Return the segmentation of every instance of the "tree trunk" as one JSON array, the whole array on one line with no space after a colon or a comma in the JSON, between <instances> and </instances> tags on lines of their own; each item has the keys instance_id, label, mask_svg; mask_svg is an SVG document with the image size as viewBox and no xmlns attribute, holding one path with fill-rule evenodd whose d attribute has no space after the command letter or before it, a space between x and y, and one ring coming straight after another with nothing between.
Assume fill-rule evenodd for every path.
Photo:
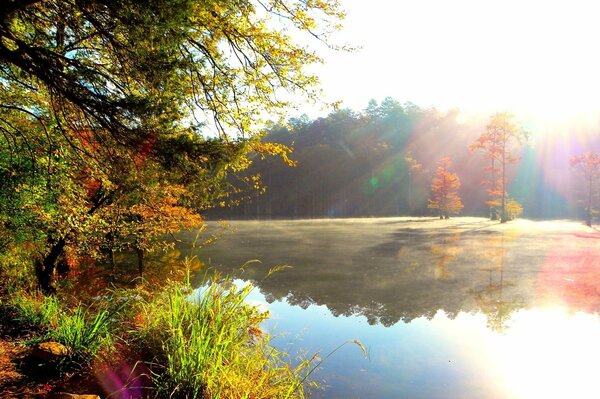
<instances>
[{"instance_id":1,"label":"tree trunk","mask_svg":"<svg viewBox=\"0 0 600 399\"><path fill-rule=\"evenodd\" d=\"M491 180L490 182L491 186L490 190L493 191L493 190L496 186L495 171L495 160L492 156L491 163ZM497 210L495 206L491 206L490 209L490 218L492 221L496 221L498 219ZM493 200L493 196L489 199Z\"/></svg>"},{"instance_id":2,"label":"tree trunk","mask_svg":"<svg viewBox=\"0 0 600 399\"><path fill-rule=\"evenodd\" d=\"M60 256L56 264L56 273L57 271L59 277L61 278L65 278L67 277L70 270L70 267L67 261L64 256Z\"/></svg>"},{"instance_id":3,"label":"tree trunk","mask_svg":"<svg viewBox=\"0 0 600 399\"><path fill-rule=\"evenodd\" d=\"M592 183L593 177L592 179L592 175L590 172L589 181L588 202L586 220L586 225L589 227L593 226L592 225Z\"/></svg>"},{"instance_id":4,"label":"tree trunk","mask_svg":"<svg viewBox=\"0 0 600 399\"><path fill-rule=\"evenodd\" d=\"M34 267L38 285L42 292L46 295L53 295L56 291L52 283L54 271L57 267L57 263L59 259L63 254L66 243L66 237L62 237L56 241L55 241L50 238L48 240L51 245L50 251L48 253L42 260L36 260ZM103 204L110 199L114 193L110 193L107 195L100 195L93 198L92 201L93 206L88 210L87 214L91 215ZM64 273L69 272L68 264L65 263L59 266L59 272ZM70 233L66 233L67 237Z\"/></svg>"},{"instance_id":5,"label":"tree trunk","mask_svg":"<svg viewBox=\"0 0 600 399\"><path fill-rule=\"evenodd\" d=\"M54 242L48 254L41 260L36 261L35 268L36 275L39 287L45 295L53 295L56 291L52 284L52 280L57 261L60 256L63 252L66 243L65 238L60 238L58 241Z\"/></svg>"},{"instance_id":6,"label":"tree trunk","mask_svg":"<svg viewBox=\"0 0 600 399\"><path fill-rule=\"evenodd\" d=\"M107 243L105 247L103 248L103 252L107 253L109 259L109 263L111 268L111 278L114 282L117 279L115 278L116 272L116 267L114 243L115 243L115 233L111 231L106 234L105 238Z\"/></svg>"},{"instance_id":7,"label":"tree trunk","mask_svg":"<svg viewBox=\"0 0 600 399\"><path fill-rule=\"evenodd\" d=\"M501 205L501 223L506 223L508 219L507 220L506 209L506 177L505 173L506 161L505 156L506 158L506 142L504 142L502 152L502 182L501 186L502 190Z\"/></svg>"},{"instance_id":8,"label":"tree trunk","mask_svg":"<svg viewBox=\"0 0 600 399\"><path fill-rule=\"evenodd\" d=\"M144 253L143 249L139 248L136 248L138 265L138 271L139 277L143 277L144 265L143 261Z\"/></svg>"}]
</instances>

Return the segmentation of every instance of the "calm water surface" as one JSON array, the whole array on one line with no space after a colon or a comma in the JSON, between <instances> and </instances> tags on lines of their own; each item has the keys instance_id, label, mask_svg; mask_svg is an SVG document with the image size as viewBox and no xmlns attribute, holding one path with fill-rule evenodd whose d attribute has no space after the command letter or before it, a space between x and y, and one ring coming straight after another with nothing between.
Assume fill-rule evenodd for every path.
<instances>
[{"instance_id":1,"label":"calm water surface","mask_svg":"<svg viewBox=\"0 0 600 399\"><path fill-rule=\"evenodd\" d=\"M389 218L381 219L229 222L228 230L213 222L202 238L215 234L222 237L198 253L206 268L234 274L241 284L251 281L256 287L248 300L270 311L271 319L263 326L275 337L273 344L295 356L310 356L317 352L324 356L346 340L359 339L369 351L367 359L355 345L347 345L328 358L314 376L324 387L312 395L319 398L600 398L597 374L600 346L600 233L574 222L540 222L518 221L503 226L475 218L460 218L452 220ZM182 235L181 254L190 253L194 235ZM292 266L268 276L269 269L283 265ZM246 261L261 260L239 269Z\"/></svg>"}]
</instances>

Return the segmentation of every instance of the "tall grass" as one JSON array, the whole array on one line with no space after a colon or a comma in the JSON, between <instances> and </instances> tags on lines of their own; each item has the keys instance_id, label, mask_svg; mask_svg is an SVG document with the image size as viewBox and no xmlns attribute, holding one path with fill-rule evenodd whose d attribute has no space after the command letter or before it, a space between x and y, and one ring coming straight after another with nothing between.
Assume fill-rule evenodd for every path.
<instances>
[{"instance_id":1,"label":"tall grass","mask_svg":"<svg viewBox=\"0 0 600 399\"><path fill-rule=\"evenodd\" d=\"M111 322L110 313L105 309L93 311L80 304L72 310L65 309L58 313L53 320L45 338L56 341L66 346L70 351L70 355L64 367L75 367L82 366L87 364L97 357L100 352L109 349L112 345L112 341L110 332Z\"/></svg>"},{"instance_id":2,"label":"tall grass","mask_svg":"<svg viewBox=\"0 0 600 399\"><path fill-rule=\"evenodd\" d=\"M70 354L59 364L59 368L69 369L83 366L89 363L102 351L110 349L112 343L110 331L111 323L110 313L106 309L94 310L80 303L72 309L67 307L57 298L21 293L10 299L10 303L15 321L21 328L39 332L31 342L50 341L56 341L66 346Z\"/></svg>"},{"instance_id":3,"label":"tall grass","mask_svg":"<svg viewBox=\"0 0 600 399\"><path fill-rule=\"evenodd\" d=\"M315 384L307 379L321 362L316 356L292 368L289 357L270 345L270 338L261 331L260 325L269 315L246 303L246 299L253 287L238 288L228 280L206 284L202 290L192 290L189 280L183 283L170 283L162 290L153 292L124 290L117 290L101 298L91 307L80 304L70 306L55 297L20 294L9 300L16 318L21 323L36 329L37 336L29 342L47 340L57 341L68 347L69 355L57 364L59 372L89 366L94 359L114 347L113 341L124 338L124 357L135 356L145 364L143 375L132 373L139 394L139 383L146 384L146 376L151 378L144 395L148 398L251 399L259 398L282 399L292 398L301 399L306 396L305 387Z\"/></svg>"},{"instance_id":4,"label":"tall grass","mask_svg":"<svg viewBox=\"0 0 600 399\"><path fill-rule=\"evenodd\" d=\"M143 305L142 320L136 331L138 340L150 353L152 362L153 396L159 398L171 397L184 398L303 398L305 372L308 368L306 362L294 370L286 360L285 356L269 345L269 337L262 334L259 328L259 323L268 316L244 301L252 287L248 286L241 289L227 281L222 283L212 282L199 294L195 295L188 285L171 285L160 295Z\"/></svg>"},{"instance_id":5,"label":"tall grass","mask_svg":"<svg viewBox=\"0 0 600 399\"><path fill-rule=\"evenodd\" d=\"M54 317L62 311L62 307L59 301L56 297L45 297L39 294L34 295L30 295L23 293L19 293L12 297L9 304L14 314L14 320L23 330L32 329L36 330L45 329L49 327Z\"/></svg>"}]
</instances>

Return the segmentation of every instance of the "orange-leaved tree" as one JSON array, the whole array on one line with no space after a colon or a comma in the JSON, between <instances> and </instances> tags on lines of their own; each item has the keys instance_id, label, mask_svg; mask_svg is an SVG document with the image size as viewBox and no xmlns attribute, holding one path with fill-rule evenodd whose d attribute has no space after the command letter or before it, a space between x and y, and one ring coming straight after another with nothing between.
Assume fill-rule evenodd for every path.
<instances>
[{"instance_id":1,"label":"orange-leaved tree","mask_svg":"<svg viewBox=\"0 0 600 399\"><path fill-rule=\"evenodd\" d=\"M449 158L445 157L438 161L436 173L431 184L431 197L429 200L429 208L438 210L440 219L444 218L448 219L450 214L456 214L464 207L457 192L460 187L460 180L456 174L450 171L451 162Z\"/></svg>"},{"instance_id":2,"label":"orange-leaved tree","mask_svg":"<svg viewBox=\"0 0 600 399\"><path fill-rule=\"evenodd\" d=\"M520 128L513 120L514 116L508 112L495 113L490 119L490 123L487 126L486 130L470 147L471 151L479 151L483 152L485 157L490 163L485 169L490 172L490 180L482 183L488 187L488 194L489 198L487 204L490 208L490 216L492 220L497 220L499 207L501 223L503 223L509 220L509 216L506 207L508 200L506 189L506 169L507 165L517 163L520 159L519 155L514 155L519 149L521 145L527 138L527 133Z\"/></svg>"},{"instance_id":3,"label":"orange-leaved tree","mask_svg":"<svg viewBox=\"0 0 600 399\"><path fill-rule=\"evenodd\" d=\"M593 203L594 189L596 181L600 175L600 155L591 151L581 155L572 157L570 161L571 167L577 170L581 176L585 177L586 189L586 196L585 200L586 204L586 224L591 227L593 214Z\"/></svg>"}]
</instances>

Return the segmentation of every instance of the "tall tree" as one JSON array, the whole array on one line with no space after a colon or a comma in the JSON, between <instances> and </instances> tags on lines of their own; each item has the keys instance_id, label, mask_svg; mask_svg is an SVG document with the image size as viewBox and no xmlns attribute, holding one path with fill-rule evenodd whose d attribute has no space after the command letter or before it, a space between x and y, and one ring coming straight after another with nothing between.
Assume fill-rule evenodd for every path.
<instances>
[{"instance_id":1,"label":"tall tree","mask_svg":"<svg viewBox=\"0 0 600 399\"><path fill-rule=\"evenodd\" d=\"M490 181L483 183L489 186L488 191L489 199L487 203L490 207L491 219L496 221L497 217L497 209L500 208L500 217L502 224L509 220L506 209L507 201L506 182L507 178L506 171L507 165L516 163L520 160L520 156L514 154L519 150L520 146L527 138L527 133L522 130L514 121L514 117L511 113L505 112L493 114L485 131L470 147L472 151L479 151L483 152L485 157L490 161L490 165L486 169L490 171L491 177Z\"/></svg>"},{"instance_id":2,"label":"tall tree","mask_svg":"<svg viewBox=\"0 0 600 399\"><path fill-rule=\"evenodd\" d=\"M336 0L311 2L288 0L251 1L189 0L7 0L0 7L0 173L10 176L15 188L3 184L0 201L2 228L15 238L27 221L36 221L27 239L35 238L40 256L37 267L41 287L49 292L51 275L66 250L100 242L96 235L116 213L102 210L113 206L131 231L140 232L140 247L151 243L148 232L164 233L160 226L166 208L183 216L165 222L171 232L175 221L184 227L197 220L198 212L240 191L227 178L250 165L250 152L285 156L287 147L261 145L261 117L266 112L281 113L291 105L278 94L282 89L315 99L317 79L305 67L320 60L316 54L287 35L290 27L324 40L343 16ZM156 207L140 195L157 188ZM144 228L132 229L128 223L137 223ZM111 219L112 226L124 226ZM216 137L207 140L203 133Z\"/></svg>"},{"instance_id":3,"label":"tall tree","mask_svg":"<svg viewBox=\"0 0 600 399\"><path fill-rule=\"evenodd\" d=\"M600 155L594 152L588 152L581 155L572 157L570 161L571 167L577 170L580 175L584 177L586 185L585 193L585 200L586 222L587 226L592 226L593 212L593 203L594 191L597 180L600 176Z\"/></svg>"},{"instance_id":4,"label":"tall tree","mask_svg":"<svg viewBox=\"0 0 600 399\"><path fill-rule=\"evenodd\" d=\"M435 175L432 180L431 187L431 196L429 200L429 208L438 210L440 219L448 219L451 214L457 214L464 207L458 194L458 190L460 187L460 180L456 174L450 171L451 162L449 158L445 157L438 161Z\"/></svg>"}]
</instances>

